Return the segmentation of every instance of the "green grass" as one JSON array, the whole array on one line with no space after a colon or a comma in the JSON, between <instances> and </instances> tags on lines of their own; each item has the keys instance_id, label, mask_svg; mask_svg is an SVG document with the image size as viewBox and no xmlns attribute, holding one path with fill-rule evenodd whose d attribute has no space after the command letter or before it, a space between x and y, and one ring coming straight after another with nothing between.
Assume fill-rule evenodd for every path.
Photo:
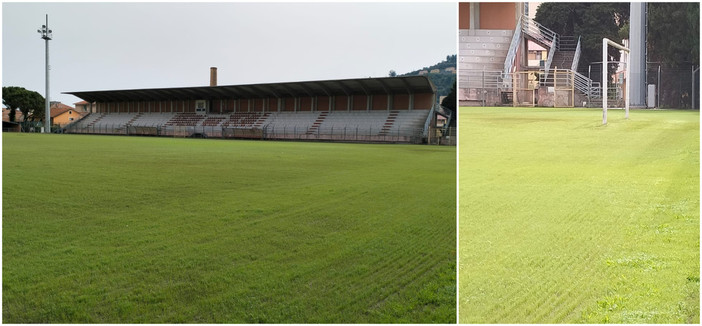
<instances>
[{"instance_id":1,"label":"green grass","mask_svg":"<svg viewBox=\"0 0 702 326\"><path fill-rule=\"evenodd\" d=\"M627 121L622 110L609 110L609 125L601 125L601 110L578 109L478 108L460 108L459 182L459 322L468 323L699 323L699 234L699 199L700 111L632 111Z\"/></svg>"},{"instance_id":2,"label":"green grass","mask_svg":"<svg viewBox=\"0 0 702 326\"><path fill-rule=\"evenodd\" d=\"M231 323L322 322L326 323L433 322L456 322L456 223L455 148L432 146L240 141L73 135L3 134L2 296L4 323Z\"/></svg>"}]
</instances>

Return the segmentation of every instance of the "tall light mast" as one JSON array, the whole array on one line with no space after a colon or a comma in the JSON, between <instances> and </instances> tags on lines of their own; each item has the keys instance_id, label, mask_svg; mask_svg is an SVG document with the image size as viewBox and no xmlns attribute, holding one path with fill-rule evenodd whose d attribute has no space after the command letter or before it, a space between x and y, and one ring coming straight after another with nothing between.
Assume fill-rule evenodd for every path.
<instances>
[{"instance_id":1,"label":"tall light mast","mask_svg":"<svg viewBox=\"0 0 702 326\"><path fill-rule=\"evenodd\" d=\"M52 38L52 30L48 26L48 13L46 16L46 24L42 25L42 29L36 31L41 34L41 38L45 40L45 82L46 86L45 101L45 124L44 133L51 133L50 112L50 102L49 61L49 42Z\"/></svg>"}]
</instances>

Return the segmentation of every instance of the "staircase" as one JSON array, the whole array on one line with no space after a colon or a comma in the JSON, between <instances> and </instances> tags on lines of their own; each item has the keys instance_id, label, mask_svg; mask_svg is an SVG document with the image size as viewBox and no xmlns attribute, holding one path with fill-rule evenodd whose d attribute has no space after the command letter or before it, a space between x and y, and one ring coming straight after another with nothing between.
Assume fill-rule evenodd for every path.
<instances>
[{"instance_id":1,"label":"staircase","mask_svg":"<svg viewBox=\"0 0 702 326\"><path fill-rule=\"evenodd\" d=\"M383 136L388 135L390 130L394 124L396 120L399 113L398 111L390 111L390 112L381 130L378 135Z\"/></svg>"},{"instance_id":2,"label":"staircase","mask_svg":"<svg viewBox=\"0 0 702 326\"><path fill-rule=\"evenodd\" d=\"M570 69L573 63L573 60L575 56L575 51L556 51L552 60L551 68L556 69Z\"/></svg>"},{"instance_id":3,"label":"staircase","mask_svg":"<svg viewBox=\"0 0 702 326\"><path fill-rule=\"evenodd\" d=\"M266 112L260 117L256 121L253 125L253 128L257 128L255 129L261 128L262 125L271 114L270 112Z\"/></svg>"},{"instance_id":4,"label":"staircase","mask_svg":"<svg viewBox=\"0 0 702 326\"><path fill-rule=\"evenodd\" d=\"M556 51L552 59L551 67L555 69L571 69L575 58L576 57L576 53L579 49L579 40L572 36L559 36Z\"/></svg>"},{"instance_id":5,"label":"staircase","mask_svg":"<svg viewBox=\"0 0 702 326\"><path fill-rule=\"evenodd\" d=\"M87 127L91 127L93 126L103 118L107 115L105 114L99 113L102 115L87 125Z\"/></svg>"},{"instance_id":6,"label":"staircase","mask_svg":"<svg viewBox=\"0 0 702 326\"><path fill-rule=\"evenodd\" d=\"M599 87L599 83L594 82L582 74L577 73L577 67L579 62L581 47L580 39L573 36L562 36L524 15L521 21L522 29L522 33L529 39L549 49L549 58L545 65L545 73L541 74L541 86L553 86L553 76L549 76L553 69L563 69L572 71L575 74L574 79L574 88L585 97L588 99L588 106L601 105L601 99Z\"/></svg>"},{"instance_id":7,"label":"staircase","mask_svg":"<svg viewBox=\"0 0 702 326\"><path fill-rule=\"evenodd\" d=\"M143 115L143 112L139 112L138 114L131 119L126 123L126 126L131 126L133 122L134 122Z\"/></svg>"},{"instance_id":8,"label":"staircase","mask_svg":"<svg viewBox=\"0 0 702 326\"><path fill-rule=\"evenodd\" d=\"M324 111L319 113L319 115L315 121L305 134L310 135L317 133L319 126L323 123L327 116L328 116L329 112Z\"/></svg>"}]
</instances>

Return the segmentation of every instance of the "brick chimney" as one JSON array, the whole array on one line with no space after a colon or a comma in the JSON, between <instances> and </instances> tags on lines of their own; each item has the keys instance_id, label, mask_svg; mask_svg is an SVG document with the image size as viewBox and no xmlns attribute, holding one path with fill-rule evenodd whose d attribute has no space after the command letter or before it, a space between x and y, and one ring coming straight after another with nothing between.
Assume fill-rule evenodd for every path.
<instances>
[{"instance_id":1,"label":"brick chimney","mask_svg":"<svg viewBox=\"0 0 702 326\"><path fill-rule=\"evenodd\" d=\"M217 68L215 67L211 67L210 70L210 86L217 86Z\"/></svg>"}]
</instances>

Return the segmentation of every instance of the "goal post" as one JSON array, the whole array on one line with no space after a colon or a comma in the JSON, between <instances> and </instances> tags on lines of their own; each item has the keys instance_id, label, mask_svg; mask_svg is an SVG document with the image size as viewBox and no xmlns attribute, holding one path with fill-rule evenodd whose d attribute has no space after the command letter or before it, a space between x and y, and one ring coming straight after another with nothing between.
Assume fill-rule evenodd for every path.
<instances>
[{"instance_id":1,"label":"goal post","mask_svg":"<svg viewBox=\"0 0 702 326\"><path fill-rule=\"evenodd\" d=\"M623 46L606 38L603 38L602 43L603 47L602 54L602 65L603 63L602 74L603 79L602 86L603 121L603 124L607 124L607 110L608 106L607 102L609 74L607 64L608 60L607 55L608 46L611 46L626 52L626 62L625 92L624 96L625 102L625 118L628 119L629 115L629 101L630 79L629 57L630 49Z\"/></svg>"}]
</instances>

